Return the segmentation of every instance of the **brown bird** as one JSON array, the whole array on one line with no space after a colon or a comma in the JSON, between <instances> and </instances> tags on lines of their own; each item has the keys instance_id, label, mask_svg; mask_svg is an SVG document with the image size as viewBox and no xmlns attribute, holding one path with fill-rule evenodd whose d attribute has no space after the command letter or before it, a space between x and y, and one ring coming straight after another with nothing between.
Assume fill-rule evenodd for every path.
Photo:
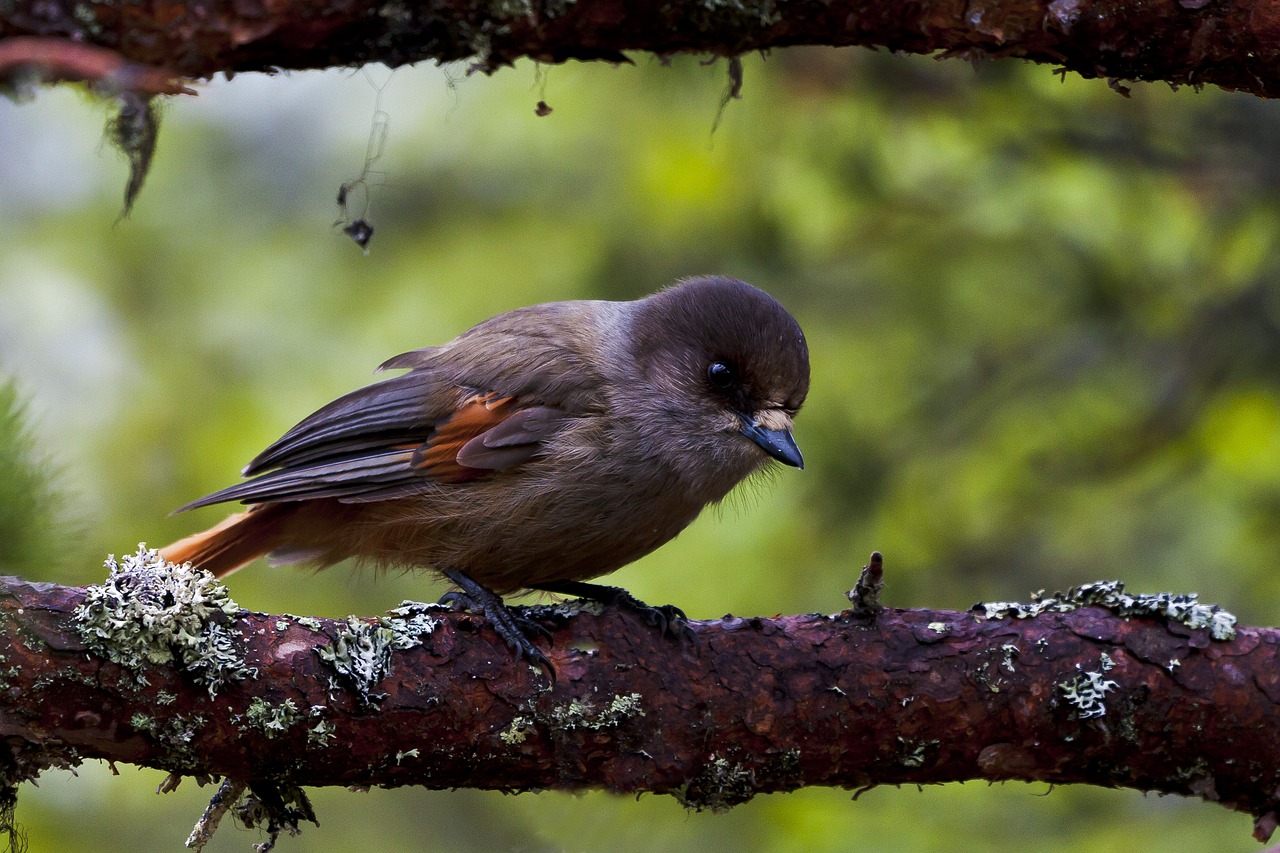
<instances>
[{"instance_id":1,"label":"brown bird","mask_svg":"<svg viewBox=\"0 0 1280 853\"><path fill-rule=\"evenodd\" d=\"M620 589L583 582L620 568L672 539L706 507L771 460L803 467L790 428L810 385L807 343L795 319L771 296L744 282L722 276L689 279L635 302L567 301L518 309L484 321L449 343L397 355L379 367L409 372L347 394L309 416L251 461L242 473L251 479L189 503L179 511L232 500L252 505L248 510L161 550L166 559L225 575L266 554L276 563L308 563L323 567L351 557L383 567L400 566L434 569L460 589L454 598L484 613L518 653L546 666L546 659L526 635L532 628L507 610L499 596L523 589L585 596L638 609L665 630L676 608L649 608Z\"/></svg>"}]
</instances>

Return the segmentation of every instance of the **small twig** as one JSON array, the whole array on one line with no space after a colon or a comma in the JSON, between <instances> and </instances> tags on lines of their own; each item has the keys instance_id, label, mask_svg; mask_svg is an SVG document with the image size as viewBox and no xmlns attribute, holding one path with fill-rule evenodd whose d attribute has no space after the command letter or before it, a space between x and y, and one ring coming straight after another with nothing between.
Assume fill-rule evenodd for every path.
<instances>
[{"instance_id":1,"label":"small twig","mask_svg":"<svg viewBox=\"0 0 1280 853\"><path fill-rule=\"evenodd\" d=\"M247 786L244 782L226 779L211 799L209 805L194 827L184 846L199 853L213 836L224 816L240 798Z\"/></svg>"},{"instance_id":2,"label":"small twig","mask_svg":"<svg viewBox=\"0 0 1280 853\"><path fill-rule=\"evenodd\" d=\"M721 97L711 129L711 135L715 134L723 118L729 103L733 100L740 100L742 96L743 78L744 74L742 61L740 56L730 56L727 61L727 69L728 83Z\"/></svg>"},{"instance_id":3,"label":"small twig","mask_svg":"<svg viewBox=\"0 0 1280 853\"><path fill-rule=\"evenodd\" d=\"M863 567L860 577L854 588L846 594L852 605L849 612L855 617L873 621L883 609L880 599L880 594L883 587L883 559L880 552L873 552L870 556L868 564Z\"/></svg>"}]
</instances>

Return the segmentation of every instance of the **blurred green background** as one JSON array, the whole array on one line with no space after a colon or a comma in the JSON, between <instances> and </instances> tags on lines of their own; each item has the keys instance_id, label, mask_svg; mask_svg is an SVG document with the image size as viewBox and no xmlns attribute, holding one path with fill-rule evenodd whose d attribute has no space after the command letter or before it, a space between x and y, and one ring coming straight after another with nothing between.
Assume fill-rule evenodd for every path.
<instances>
[{"instance_id":1,"label":"blurred green background","mask_svg":"<svg viewBox=\"0 0 1280 853\"><path fill-rule=\"evenodd\" d=\"M102 556L165 543L222 518L220 507L168 518L171 508L235 480L241 465L306 413L361 383L386 356L447 339L480 319L515 306L558 298L636 298L681 276L718 271L768 289L796 313L811 342L814 387L796 429L808 465L731 499L665 548L612 577L647 601L679 603L692 617L838 610L870 550L884 551L889 605L953 608L1116 576L1137 591L1196 591L1255 625L1280 622L1280 294L1273 283L1280 260L1280 112L1253 97L1140 85L1126 100L1106 86L1007 61L980 67L865 51L794 49L746 59L746 88L711 132L726 81L724 66L638 57L634 67L521 65L490 78L434 69L238 77L168 104L154 170L130 219L115 223L126 167L100 140L106 108L63 86L20 106L0 99L0 371L16 379L37 474L12 463L12 424L0 437L0 571L79 585L102 579ZM278 850L621 851L643 850L1086 851L1253 850L1249 818L1200 802L1097 789L971 784L919 790L875 789L852 804L848 792L820 790L760 798L725 815L687 814L670 798L395 791L315 791L321 823ZM212 792L190 782L157 798L158 772L88 765L23 788L18 813L34 850L177 850ZM232 595L249 609L322 615L377 614L408 598L434 600L444 588L423 576L378 577L340 567L318 576L256 566L231 578ZM379 86L389 131L367 214L377 229L367 258L333 227L337 185L360 174ZM258 836L226 824L209 850L246 850Z\"/></svg>"}]
</instances>

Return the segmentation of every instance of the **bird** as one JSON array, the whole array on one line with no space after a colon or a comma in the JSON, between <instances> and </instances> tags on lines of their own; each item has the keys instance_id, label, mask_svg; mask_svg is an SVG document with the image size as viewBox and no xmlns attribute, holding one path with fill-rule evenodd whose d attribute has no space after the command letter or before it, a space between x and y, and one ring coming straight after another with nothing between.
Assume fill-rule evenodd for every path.
<instances>
[{"instance_id":1,"label":"bird","mask_svg":"<svg viewBox=\"0 0 1280 853\"><path fill-rule=\"evenodd\" d=\"M274 564L308 564L322 568L349 558L381 568L400 567L432 571L454 585L449 600L485 615L519 657L552 669L533 638L538 630L507 608L502 596L530 590L577 596L637 609L662 629L684 614L674 607L650 608L620 588L588 583L653 551L685 529L706 506L720 502L737 484L775 463L804 468L792 424L809 391L809 358L806 338L794 317L768 293L733 277L705 276L684 279L640 299L559 301L519 308L483 321L449 342L396 355L378 368L405 372L347 394L312 413L260 453L241 471L246 480L188 503L175 513L234 500L249 506L218 524L160 549L164 559L224 576L265 555Z\"/></svg>"}]
</instances>

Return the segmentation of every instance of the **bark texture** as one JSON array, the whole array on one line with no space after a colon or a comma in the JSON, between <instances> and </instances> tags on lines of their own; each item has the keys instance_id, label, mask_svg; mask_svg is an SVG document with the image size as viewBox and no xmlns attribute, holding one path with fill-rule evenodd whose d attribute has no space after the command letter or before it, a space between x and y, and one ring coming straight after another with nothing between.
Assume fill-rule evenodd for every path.
<instances>
[{"instance_id":1,"label":"bark texture","mask_svg":"<svg viewBox=\"0 0 1280 853\"><path fill-rule=\"evenodd\" d=\"M882 610L873 615L806 615L691 622L692 638L673 641L628 612L593 613L567 605L529 609L553 636L543 644L559 676L554 684L539 670L517 661L481 617L417 604L379 619L314 620L239 611L211 578L129 577L145 568L142 555L101 587L71 588L7 578L0 586L0 750L8 784L91 757L163 768L179 774L296 785L415 785L506 790L600 788L673 794L694 808L726 808L760 793L817 785L859 789L884 784L1011 779L1118 786L1201 797L1255 815L1260 837L1274 828L1280 779L1280 742L1272 735L1280 691L1280 631L1238 628L1230 641L1162 617L1128 616L1097 606L1016 608L968 612Z\"/></svg>"},{"instance_id":2,"label":"bark texture","mask_svg":"<svg viewBox=\"0 0 1280 853\"><path fill-rule=\"evenodd\" d=\"M519 0L515 2L364 0L73 0L5 0L0 3L0 38L33 37L64 40L70 50L83 43L108 49L130 63L193 78L233 72L349 66L378 60L392 66L428 60L440 62L473 59L489 70L525 56L551 63L572 59L624 61L624 52L735 54L791 45L863 45L909 52L1021 58L1056 65L1084 76L1197 85L1208 83L1270 97L1280 91L1280 7L1272 0L1154 0L939 0L924 4L893 0L746 0L742 2L641 0ZM84 56L48 60L48 48L27 44L23 52L46 54L45 73L56 77L85 64ZM24 64L0 53L0 75Z\"/></svg>"}]
</instances>

